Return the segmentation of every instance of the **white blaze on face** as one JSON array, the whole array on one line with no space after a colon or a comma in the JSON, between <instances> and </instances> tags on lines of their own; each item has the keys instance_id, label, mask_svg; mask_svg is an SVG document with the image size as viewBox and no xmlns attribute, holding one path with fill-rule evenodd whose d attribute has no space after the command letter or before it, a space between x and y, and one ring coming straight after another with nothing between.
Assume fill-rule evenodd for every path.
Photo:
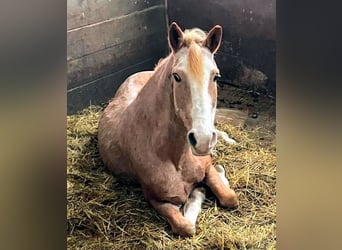
<instances>
[{"instance_id":1,"label":"white blaze on face","mask_svg":"<svg viewBox=\"0 0 342 250\"><path fill-rule=\"evenodd\" d=\"M213 107L213 102L215 102L210 95L209 90L209 84L212 84L213 79L209 79L212 77L212 71L217 68L215 63L213 59L213 55L205 48L200 48L202 55L202 70L198 70L201 72L201 75L194 75L193 72L188 72L188 79L190 84L192 103L192 129L196 131L198 137L202 136L211 136L215 130L214 126L214 122L216 107ZM187 64L192 63L188 61ZM187 68L189 70L189 64Z\"/></svg>"},{"instance_id":2,"label":"white blaze on face","mask_svg":"<svg viewBox=\"0 0 342 250\"><path fill-rule=\"evenodd\" d=\"M192 110L193 128L206 130L210 129L211 130L213 129L213 125L215 113L215 107L212 107L212 99L208 91L208 86L210 81L209 76L210 78L210 72L205 72L202 83L199 83L194 79L190 76L189 79L191 83Z\"/></svg>"}]
</instances>

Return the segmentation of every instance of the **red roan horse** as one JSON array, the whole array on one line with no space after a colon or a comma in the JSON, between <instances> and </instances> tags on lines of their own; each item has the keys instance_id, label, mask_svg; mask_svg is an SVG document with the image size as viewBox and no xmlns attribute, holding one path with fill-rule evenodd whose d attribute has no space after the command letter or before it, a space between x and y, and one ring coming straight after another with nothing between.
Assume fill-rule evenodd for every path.
<instances>
[{"instance_id":1,"label":"red roan horse","mask_svg":"<svg viewBox=\"0 0 342 250\"><path fill-rule=\"evenodd\" d=\"M211 149L216 145L218 135L230 143L234 142L226 133L216 130L214 126L217 98L217 91L216 80L219 75L219 71L213 57L220 45L222 37L222 28L218 24L207 33L197 28L183 31L175 22L170 25L168 41L172 51L169 56L162 60L153 71L139 72L129 77L121 86L114 97L104 111L99 123L98 132L98 142L100 154L105 165L115 174L127 174L137 179L141 185L145 197L150 203L170 224L173 232L182 236L189 236L195 233L195 225L204 197L203 189L196 186L202 182L209 186L220 202L221 206L233 208L238 206L238 200L234 191L230 187L222 166L213 166L210 155Z\"/></svg>"}]
</instances>

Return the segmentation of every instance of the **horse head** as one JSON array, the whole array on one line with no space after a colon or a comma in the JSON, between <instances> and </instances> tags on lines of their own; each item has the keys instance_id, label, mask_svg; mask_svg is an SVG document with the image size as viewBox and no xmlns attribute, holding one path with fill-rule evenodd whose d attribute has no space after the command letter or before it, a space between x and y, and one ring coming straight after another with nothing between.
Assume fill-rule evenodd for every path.
<instances>
[{"instance_id":1,"label":"horse head","mask_svg":"<svg viewBox=\"0 0 342 250\"><path fill-rule=\"evenodd\" d=\"M218 49L220 45L222 37L222 27L218 25L214 26L207 34L203 31L197 28L183 31L176 23L172 23L170 27L168 39L170 48L172 49L173 62L171 74L171 80L173 92L173 101L176 113L182 121L187 131L187 140L194 155L208 155L217 142L217 134L214 126L214 122L217 100L217 86L216 82L219 75L219 70L214 59L214 55Z\"/></svg>"}]
</instances>

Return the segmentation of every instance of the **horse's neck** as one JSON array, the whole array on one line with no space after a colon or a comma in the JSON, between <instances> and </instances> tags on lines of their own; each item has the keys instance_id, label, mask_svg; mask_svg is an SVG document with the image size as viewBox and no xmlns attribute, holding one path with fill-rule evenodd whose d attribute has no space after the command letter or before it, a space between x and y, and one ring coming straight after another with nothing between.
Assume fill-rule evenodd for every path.
<instances>
[{"instance_id":1,"label":"horse's neck","mask_svg":"<svg viewBox=\"0 0 342 250\"><path fill-rule=\"evenodd\" d=\"M187 132L180 118L176 115L173 101L172 88L170 77L172 62L172 58L170 57L161 65L157 67L156 71L137 97L135 105L139 126L147 130L151 133L152 139L152 144L166 157L170 157L173 162L179 162L181 157L189 148L186 139L186 134Z\"/></svg>"}]
</instances>

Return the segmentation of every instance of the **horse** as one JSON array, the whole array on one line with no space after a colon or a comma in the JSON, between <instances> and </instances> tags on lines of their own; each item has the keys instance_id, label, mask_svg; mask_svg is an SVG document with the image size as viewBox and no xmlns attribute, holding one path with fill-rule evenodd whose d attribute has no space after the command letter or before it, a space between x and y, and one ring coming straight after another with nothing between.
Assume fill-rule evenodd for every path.
<instances>
[{"instance_id":1,"label":"horse","mask_svg":"<svg viewBox=\"0 0 342 250\"><path fill-rule=\"evenodd\" d=\"M159 62L153 71L142 71L129 76L122 84L101 115L98 126L98 145L101 158L106 167L115 175L124 175L132 177L139 182L145 198L160 215L169 223L174 234L187 237L196 233L196 221L205 196L203 188L200 184L205 183L213 192L222 207L235 208L239 205L235 191L231 189L222 166L212 166L211 151L220 136L229 143L235 143L225 132L217 130L214 125L217 100L217 80L219 76L219 70L214 59L214 55L220 47L223 31L220 25L214 26L208 33L198 28L182 30L174 21L168 29L168 42L170 49L170 54Z\"/></svg>"}]
</instances>

